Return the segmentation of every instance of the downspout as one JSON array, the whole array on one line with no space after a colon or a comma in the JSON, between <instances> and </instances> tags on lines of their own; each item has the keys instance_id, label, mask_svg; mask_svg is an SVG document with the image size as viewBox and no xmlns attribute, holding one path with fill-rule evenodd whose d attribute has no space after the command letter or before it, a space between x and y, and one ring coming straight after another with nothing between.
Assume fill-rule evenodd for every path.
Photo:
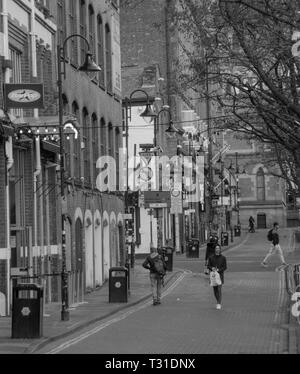
<instances>
[{"instance_id":1,"label":"downspout","mask_svg":"<svg viewBox=\"0 0 300 374\"><path fill-rule=\"evenodd\" d=\"M36 161L36 167L33 175L34 183L34 239L35 257L36 255L35 268L35 273L37 273L38 244L38 236L37 225L38 221L37 196L37 188L38 181L42 184L41 166L40 143L40 136L37 136L35 140ZM30 31L31 43L32 74L33 79L37 77L37 67L36 44L35 19L35 1L31 0L31 27ZM42 247L43 233L43 220L42 222L43 214L43 195L41 189L39 189L40 199L40 215L41 245ZM38 118L39 114L38 109L34 109L34 118ZM30 261L32 264L32 252L30 255L31 257ZM43 270L43 264L42 267Z\"/></svg>"},{"instance_id":2,"label":"downspout","mask_svg":"<svg viewBox=\"0 0 300 374\"><path fill-rule=\"evenodd\" d=\"M14 162L13 157L13 146L12 137L10 136L5 142L6 169L6 185L5 189L6 199L6 231L7 261L7 272L6 293L7 297L6 304L6 312L8 317L10 314L11 295L10 284L10 264L11 254L10 231L10 206L9 183L9 172L12 167ZM7 0L3 0L2 3L2 15L1 13L3 24L3 44L4 59L9 59L9 54L8 31L8 11ZM4 82L9 84L9 71L7 67L4 72Z\"/></svg>"}]
</instances>

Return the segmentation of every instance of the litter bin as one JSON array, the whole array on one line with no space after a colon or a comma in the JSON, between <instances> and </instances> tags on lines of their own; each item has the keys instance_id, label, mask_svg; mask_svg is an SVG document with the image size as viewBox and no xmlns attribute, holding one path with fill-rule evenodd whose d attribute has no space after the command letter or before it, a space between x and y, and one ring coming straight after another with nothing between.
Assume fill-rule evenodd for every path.
<instances>
[{"instance_id":1,"label":"litter bin","mask_svg":"<svg viewBox=\"0 0 300 374\"><path fill-rule=\"evenodd\" d=\"M113 267L109 269L109 302L127 302L128 300L128 269L125 267Z\"/></svg>"},{"instance_id":2,"label":"litter bin","mask_svg":"<svg viewBox=\"0 0 300 374\"><path fill-rule=\"evenodd\" d=\"M188 242L186 256L190 258L199 258L199 239L189 239Z\"/></svg>"},{"instance_id":3,"label":"litter bin","mask_svg":"<svg viewBox=\"0 0 300 374\"><path fill-rule=\"evenodd\" d=\"M241 235L241 229L239 225L235 225L237 226L234 226L234 236L236 237Z\"/></svg>"},{"instance_id":4,"label":"litter bin","mask_svg":"<svg viewBox=\"0 0 300 374\"><path fill-rule=\"evenodd\" d=\"M12 312L12 338L39 338L42 336L43 328L43 287L33 283L21 283L16 285L13 289Z\"/></svg>"},{"instance_id":5,"label":"litter bin","mask_svg":"<svg viewBox=\"0 0 300 374\"><path fill-rule=\"evenodd\" d=\"M163 251L164 259L165 262L167 267L167 271L173 271L173 253L174 251L173 247L169 246L165 246Z\"/></svg>"},{"instance_id":6,"label":"litter bin","mask_svg":"<svg viewBox=\"0 0 300 374\"><path fill-rule=\"evenodd\" d=\"M221 235L221 245L224 246L228 246L229 242L229 237L228 232L222 232Z\"/></svg>"}]
</instances>

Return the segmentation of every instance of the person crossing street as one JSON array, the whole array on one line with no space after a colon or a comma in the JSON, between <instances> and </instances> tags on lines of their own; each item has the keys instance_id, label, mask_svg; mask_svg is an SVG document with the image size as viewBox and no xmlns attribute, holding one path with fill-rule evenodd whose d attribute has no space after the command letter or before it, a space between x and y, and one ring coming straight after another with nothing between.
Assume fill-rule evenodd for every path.
<instances>
[{"instance_id":1,"label":"person crossing street","mask_svg":"<svg viewBox=\"0 0 300 374\"><path fill-rule=\"evenodd\" d=\"M271 241L271 246L267 254L261 263L261 264L264 268L268 266L267 262L271 256L277 252L283 266L287 264L286 263L284 257L283 252L279 243L279 231L278 233L279 228L279 224L276 222L274 222L273 227L273 229L269 230L268 235L268 240Z\"/></svg>"}]
</instances>

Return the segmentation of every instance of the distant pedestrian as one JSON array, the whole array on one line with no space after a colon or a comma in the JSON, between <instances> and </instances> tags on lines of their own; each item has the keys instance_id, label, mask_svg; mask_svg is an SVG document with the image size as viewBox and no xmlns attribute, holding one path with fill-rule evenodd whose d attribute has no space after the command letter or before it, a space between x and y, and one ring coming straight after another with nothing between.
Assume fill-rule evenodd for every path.
<instances>
[{"instance_id":1,"label":"distant pedestrian","mask_svg":"<svg viewBox=\"0 0 300 374\"><path fill-rule=\"evenodd\" d=\"M253 217L251 216L250 215L249 222L249 232L250 232L254 233L255 231L254 224L255 226L255 221Z\"/></svg>"},{"instance_id":2,"label":"distant pedestrian","mask_svg":"<svg viewBox=\"0 0 300 374\"><path fill-rule=\"evenodd\" d=\"M213 255L215 252L215 248L218 242L218 237L215 235L211 235L209 239L209 242L207 243L205 257L205 268L204 272L205 274L209 274L208 267L207 269L208 261L209 257Z\"/></svg>"},{"instance_id":3,"label":"distant pedestrian","mask_svg":"<svg viewBox=\"0 0 300 374\"><path fill-rule=\"evenodd\" d=\"M150 249L151 253L146 258L142 265L145 268L150 270L150 279L153 301L153 305L161 304L161 290L166 272L167 267L163 257L158 253L156 248L153 247Z\"/></svg>"},{"instance_id":4,"label":"distant pedestrian","mask_svg":"<svg viewBox=\"0 0 300 374\"><path fill-rule=\"evenodd\" d=\"M217 301L216 309L221 309L222 295L222 286L224 283L224 271L226 271L227 267L227 262L226 257L221 254L221 247L218 243L215 248L215 253L211 256L209 257L208 262L208 269L211 271L216 271L219 273L221 280L222 284L217 286L213 287L214 294Z\"/></svg>"},{"instance_id":5,"label":"distant pedestrian","mask_svg":"<svg viewBox=\"0 0 300 374\"><path fill-rule=\"evenodd\" d=\"M279 231L278 233L279 228L279 224L276 222L274 222L273 227L273 229L269 230L268 235L268 239L271 243L271 245L269 251L264 259L261 264L262 266L267 267L267 262L270 257L277 252L282 263L282 265L286 265L285 258L284 260L283 252L279 243Z\"/></svg>"}]
</instances>

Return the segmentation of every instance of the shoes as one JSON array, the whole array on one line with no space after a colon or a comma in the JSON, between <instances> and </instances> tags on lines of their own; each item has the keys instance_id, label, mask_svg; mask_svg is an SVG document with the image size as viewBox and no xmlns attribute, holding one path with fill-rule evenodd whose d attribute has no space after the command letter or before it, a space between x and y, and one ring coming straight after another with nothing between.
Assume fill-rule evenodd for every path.
<instances>
[{"instance_id":1,"label":"shoes","mask_svg":"<svg viewBox=\"0 0 300 374\"><path fill-rule=\"evenodd\" d=\"M153 305L157 305L159 303L156 301L157 300L153 301Z\"/></svg>"},{"instance_id":2,"label":"shoes","mask_svg":"<svg viewBox=\"0 0 300 374\"><path fill-rule=\"evenodd\" d=\"M284 262L284 264L283 262L281 266L286 266L288 265Z\"/></svg>"},{"instance_id":3,"label":"shoes","mask_svg":"<svg viewBox=\"0 0 300 374\"><path fill-rule=\"evenodd\" d=\"M217 304L216 307L216 309L220 310L221 308L221 304Z\"/></svg>"},{"instance_id":4,"label":"shoes","mask_svg":"<svg viewBox=\"0 0 300 374\"><path fill-rule=\"evenodd\" d=\"M261 266L265 267L269 267L268 266L264 261L263 263L262 261Z\"/></svg>"}]
</instances>

